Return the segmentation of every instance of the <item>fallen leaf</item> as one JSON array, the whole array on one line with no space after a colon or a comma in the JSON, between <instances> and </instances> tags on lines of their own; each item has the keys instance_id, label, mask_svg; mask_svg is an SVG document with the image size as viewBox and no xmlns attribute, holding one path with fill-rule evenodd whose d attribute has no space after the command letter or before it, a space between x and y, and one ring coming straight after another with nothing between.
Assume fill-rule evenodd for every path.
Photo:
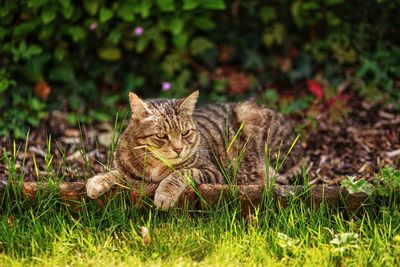
<instances>
[{"instance_id":1,"label":"fallen leaf","mask_svg":"<svg viewBox=\"0 0 400 267\"><path fill-rule=\"evenodd\" d=\"M146 247L151 243L151 238L149 233L149 229L147 227L143 226L141 226L141 232L143 245Z\"/></svg>"},{"instance_id":2,"label":"fallen leaf","mask_svg":"<svg viewBox=\"0 0 400 267\"><path fill-rule=\"evenodd\" d=\"M320 84L313 80L307 80L307 83L308 89L313 95L317 97L317 99L321 100L323 98L324 94L324 92L322 86Z\"/></svg>"},{"instance_id":3,"label":"fallen leaf","mask_svg":"<svg viewBox=\"0 0 400 267\"><path fill-rule=\"evenodd\" d=\"M71 129L66 129L64 132L64 136L67 137L80 137L80 133L79 130L70 128Z\"/></svg>"},{"instance_id":4,"label":"fallen leaf","mask_svg":"<svg viewBox=\"0 0 400 267\"><path fill-rule=\"evenodd\" d=\"M47 99L48 96L51 92L51 88L48 84L48 83L44 81L37 82L34 88L35 95L40 98L44 100Z\"/></svg>"}]
</instances>

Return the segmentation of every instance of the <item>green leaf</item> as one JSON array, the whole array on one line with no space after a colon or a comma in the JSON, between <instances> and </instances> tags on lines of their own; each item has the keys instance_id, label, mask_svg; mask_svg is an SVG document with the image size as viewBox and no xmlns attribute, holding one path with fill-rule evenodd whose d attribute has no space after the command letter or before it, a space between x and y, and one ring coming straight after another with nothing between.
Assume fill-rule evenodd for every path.
<instances>
[{"instance_id":1,"label":"green leaf","mask_svg":"<svg viewBox=\"0 0 400 267\"><path fill-rule=\"evenodd\" d=\"M146 48L149 42L149 39L143 36L141 39L140 37L136 44L136 51L139 53L143 52Z\"/></svg>"},{"instance_id":2,"label":"green leaf","mask_svg":"<svg viewBox=\"0 0 400 267\"><path fill-rule=\"evenodd\" d=\"M373 191L373 185L368 182L363 178L356 181L354 176L348 176L347 179L346 179L341 182L341 186L342 186L347 189L350 194L359 193L361 192L371 195Z\"/></svg>"},{"instance_id":3,"label":"green leaf","mask_svg":"<svg viewBox=\"0 0 400 267\"><path fill-rule=\"evenodd\" d=\"M353 244L353 245L357 243L358 237L358 235L359 234L347 232L349 233L345 233L335 234L333 239L329 242L332 244L338 246L348 245Z\"/></svg>"},{"instance_id":4,"label":"green leaf","mask_svg":"<svg viewBox=\"0 0 400 267\"><path fill-rule=\"evenodd\" d=\"M143 1L138 7L140 15L141 13L142 18L147 18L149 16L151 9L152 5L152 1Z\"/></svg>"},{"instance_id":5,"label":"green leaf","mask_svg":"<svg viewBox=\"0 0 400 267\"><path fill-rule=\"evenodd\" d=\"M15 27L13 32L15 37L21 37L26 35L29 34L34 31L38 24L39 23L35 20L30 20L30 21L22 23L19 25ZM39 21L40 23L40 18Z\"/></svg>"},{"instance_id":6,"label":"green leaf","mask_svg":"<svg viewBox=\"0 0 400 267\"><path fill-rule=\"evenodd\" d=\"M72 6L71 4L71 0L59 0L57 1L62 7L63 8L67 8Z\"/></svg>"},{"instance_id":7,"label":"green leaf","mask_svg":"<svg viewBox=\"0 0 400 267\"><path fill-rule=\"evenodd\" d=\"M143 77L135 75L134 73L130 72L129 72L125 74L124 81L122 85L122 91L125 92L134 91L142 87L145 81L145 80Z\"/></svg>"},{"instance_id":8,"label":"green leaf","mask_svg":"<svg viewBox=\"0 0 400 267\"><path fill-rule=\"evenodd\" d=\"M39 111L44 109L46 105L41 101L38 98L34 97L29 100L29 104L31 108L35 111Z\"/></svg>"},{"instance_id":9,"label":"green leaf","mask_svg":"<svg viewBox=\"0 0 400 267\"><path fill-rule=\"evenodd\" d=\"M187 44L189 38L187 34L186 33L182 33L178 35L175 35L172 37L172 41L176 48L181 49L185 48Z\"/></svg>"},{"instance_id":10,"label":"green leaf","mask_svg":"<svg viewBox=\"0 0 400 267\"><path fill-rule=\"evenodd\" d=\"M78 119L77 116L79 116L75 113L71 112L69 114L68 112L67 119L68 123L72 125L76 125L78 123Z\"/></svg>"},{"instance_id":11,"label":"green leaf","mask_svg":"<svg viewBox=\"0 0 400 267\"><path fill-rule=\"evenodd\" d=\"M113 17L113 13L112 10L108 9L109 8L102 7L100 10L99 17L99 21L102 23L104 23L108 21Z\"/></svg>"},{"instance_id":12,"label":"green leaf","mask_svg":"<svg viewBox=\"0 0 400 267\"><path fill-rule=\"evenodd\" d=\"M64 17L64 18L69 19L72 17L74 9L74 6L70 5L69 6L62 8L61 11Z\"/></svg>"},{"instance_id":13,"label":"green leaf","mask_svg":"<svg viewBox=\"0 0 400 267\"><path fill-rule=\"evenodd\" d=\"M59 46L55 48L53 54L54 52L54 58L58 61L63 61L66 56L68 52L64 47Z\"/></svg>"},{"instance_id":14,"label":"green leaf","mask_svg":"<svg viewBox=\"0 0 400 267\"><path fill-rule=\"evenodd\" d=\"M114 45L120 44L119 43L122 37L122 32L116 29L112 31L111 31L109 35L107 36L106 43Z\"/></svg>"},{"instance_id":15,"label":"green leaf","mask_svg":"<svg viewBox=\"0 0 400 267\"><path fill-rule=\"evenodd\" d=\"M199 2L201 3L201 4L204 8L218 10L223 10L227 7L226 6L223 0L203 0Z\"/></svg>"},{"instance_id":16,"label":"green leaf","mask_svg":"<svg viewBox=\"0 0 400 267\"><path fill-rule=\"evenodd\" d=\"M344 2L342 1L344 0L327 0L327 4L330 6L336 5Z\"/></svg>"},{"instance_id":17,"label":"green leaf","mask_svg":"<svg viewBox=\"0 0 400 267\"><path fill-rule=\"evenodd\" d=\"M279 97L275 90L273 89L268 89L264 92L264 96L266 100L273 102L277 101L279 98Z\"/></svg>"},{"instance_id":18,"label":"green leaf","mask_svg":"<svg viewBox=\"0 0 400 267\"><path fill-rule=\"evenodd\" d=\"M203 30L207 31L211 30L215 28L215 23L210 18L202 17L196 17L194 21L195 26L200 29Z\"/></svg>"},{"instance_id":19,"label":"green leaf","mask_svg":"<svg viewBox=\"0 0 400 267\"><path fill-rule=\"evenodd\" d=\"M107 61L113 62L114 61L118 61L120 60L122 56L122 52L121 51L118 47L114 46L106 46L108 47L103 47L99 48L98 53L98 55L102 60Z\"/></svg>"},{"instance_id":20,"label":"green leaf","mask_svg":"<svg viewBox=\"0 0 400 267\"><path fill-rule=\"evenodd\" d=\"M5 91L12 86L15 86L15 81L7 78L5 77L1 77L0 75L0 92L4 92Z\"/></svg>"},{"instance_id":21,"label":"green leaf","mask_svg":"<svg viewBox=\"0 0 400 267\"><path fill-rule=\"evenodd\" d=\"M102 111L94 110L90 110L89 112L89 116L93 118L94 120L103 122L111 119L111 117L110 113Z\"/></svg>"},{"instance_id":22,"label":"green leaf","mask_svg":"<svg viewBox=\"0 0 400 267\"><path fill-rule=\"evenodd\" d=\"M215 47L215 44L210 41L206 38L202 37L198 37L194 39L193 39L190 45L190 50L191 54L196 56L201 54L207 50Z\"/></svg>"},{"instance_id":23,"label":"green leaf","mask_svg":"<svg viewBox=\"0 0 400 267\"><path fill-rule=\"evenodd\" d=\"M28 7L35 8L39 7L49 2L49 0L29 0L28 3Z\"/></svg>"},{"instance_id":24,"label":"green leaf","mask_svg":"<svg viewBox=\"0 0 400 267\"><path fill-rule=\"evenodd\" d=\"M276 19L277 17L276 12L274 8L270 6L265 6L261 8L259 15L263 23L267 23Z\"/></svg>"},{"instance_id":25,"label":"green leaf","mask_svg":"<svg viewBox=\"0 0 400 267\"><path fill-rule=\"evenodd\" d=\"M175 7L174 2L174 0L157 0L156 2L158 6L162 12L169 12L174 11Z\"/></svg>"},{"instance_id":26,"label":"green leaf","mask_svg":"<svg viewBox=\"0 0 400 267\"><path fill-rule=\"evenodd\" d=\"M156 51L159 54L163 53L166 49L166 43L165 39L161 34L157 34L153 39L152 37L153 44Z\"/></svg>"},{"instance_id":27,"label":"green leaf","mask_svg":"<svg viewBox=\"0 0 400 267\"><path fill-rule=\"evenodd\" d=\"M92 16L96 15L96 14L98 11L99 6L99 2L96 0L84 0L83 3L84 9Z\"/></svg>"},{"instance_id":28,"label":"green leaf","mask_svg":"<svg viewBox=\"0 0 400 267\"><path fill-rule=\"evenodd\" d=\"M56 8L52 6L44 9L41 15L43 23L46 24L47 24L54 20L56 16Z\"/></svg>"},{"instance_id":29,"label":"green leaf","mask_svg":"<svg viewBox=\"0 0 400 267\"><path fill-rule=\"evenodd\" d=\"M305 1L304 3L303 1L302 8L305 10L316 10L320 9L320 4L316 2L309 1Z\"/></svg>"},{"instance_id":30,"label":"green leaf","mask_svg":"<svg viewBox=\"0 0 400 267\"><path fill-rule=\"evenodd\" d=\"M301 14L302 1L293 1L291 7L291 11L293 19L295 23L296 24L300 27L304 26L304 23Z\"/></svg>"},{"instance_id":31,"label":"green leaf","mask_svg":"<svg viewBox=\"0 0 400 267\"><path fill-rule=\"evenodd\" d=\"M171 76L177 71L181 69L183 64L182 58L180 54L171 54L167 56L166 56L162 65L163 70L169 75Z\"/></svg>"},{"instance_id":32,"label":"green leaf","mask_svg":"<svg viewBox=\"0 0 400 267\"><path fill-rule=\"evenodd\" d=\"M175 17L170 21L169 28L174 35L181 33L183 29L185 23L183 19L178 17Z\"/></svg>"},{"instance_id":33,"label":"green leaf","mask_svg":"<svg viewBox=\"0 0 400 267\"><path fill-rule=\"evenodd\" d=\"M40 54L42 52L42 48L37 45L33 44L34 45L30 45L27 49L26 52L29 56L29 57Z\"/></svg>"},{"instance_id":34,"label":"green leaf","mask_svg":"<svg viewBox=\"0 0 400 267\"><path fill-rule=\"evenodd\" d=\"M183 10L192 10L196 8L199 4L199 1L197 0L184 0L183 3Z\"/></svg>"},{"instance_id":35,"label":"green leaf","mask_svg":"<svg viewBox=\"0 0 400 267\"><path fill-rule=\"evenodd\" d=\"M82 27L78 26L70 26L72 27L68 28L68 32L72 38L74 42L76 42L84 38L86 34L85 30Z\"/></svg>"},{"instance_id":36,"label":"green leaf","mask_svg":"<svg viewBox=\"0 0 400 267\"><path fill-rule=\"evenodd\" d=\"M0 11L0 18L4 18L5 17L9 14L10 14L18 8L19 4L17 1L5 1L5 3L1 6Z\"/></svg>"},{"instance_id":37,"label":"green leaf","mask_svg":"<svg viewBox=\"0 0 400 267\"><path fill-rule=\"evenodd\" d=\"M2 27L0 27L0 40L1 40L7 35L8 31L6 28Z\"/></svg>"},{"instance_id":38,"label":"green leaf","mask_svg":"<svg viewBox=\"0 0 400 267\"><path fill-rule=\"evenodd\" d=\"M119 9L117 11L117 16L121 18L123 20L128 22L132 22L134 19L134 10L130 8L126 5L121 5Z\"/></svg>"},{"instance_id":39,"label":"green leaf","mask_svg":"<svg viewBox=\"0 0 400 267\"><path fill-rule=\"evenodd\" d=\"M75 76L74 69L71 63L70 62L66 62L59 65L50 70L49 74L49 78L51 81L64 82L70 82L74 80L75 80Z\"/></svg>"},{"instance_id":40,"label":"green leaf","mask_svg":"<svg viewBox=\"0 0 400 267\"><path fill-rule=\"evenodd\" d=\"M33 82L38 82L36 81L44 80L43 77L44 70L43 72L44 67L51 59L51 54L45 52L45 53L42 54L37 56L32 57L27 63L25 68L23 70L23 75L29 80Z\"/></svg>"}]
</instances>

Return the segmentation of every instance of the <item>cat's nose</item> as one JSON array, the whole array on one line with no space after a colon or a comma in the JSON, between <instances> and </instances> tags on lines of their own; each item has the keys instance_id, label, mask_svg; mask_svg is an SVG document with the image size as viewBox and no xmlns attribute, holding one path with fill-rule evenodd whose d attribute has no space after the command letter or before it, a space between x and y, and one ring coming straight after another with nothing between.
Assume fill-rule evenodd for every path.
<instances>
[{"instance_id":1,"label":"cat's nose","mask_svg":"<svg viewBox=\"0 0 400 267\"><path fill-rule=\"evenodd\" d=\"M182 152L183 148L184 147L174 147L173 149L178 155Z\"/></svg>"}]
</instances>

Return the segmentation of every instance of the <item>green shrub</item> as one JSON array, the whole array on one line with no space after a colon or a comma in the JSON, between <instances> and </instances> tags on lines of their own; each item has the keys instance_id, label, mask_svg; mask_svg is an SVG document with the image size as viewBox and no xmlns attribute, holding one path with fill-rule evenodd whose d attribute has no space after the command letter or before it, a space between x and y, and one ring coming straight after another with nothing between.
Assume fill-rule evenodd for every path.
<instances>
[{"instance_id":1,"label":"green shrub","mask_svg":"<svg viewBox=\"0 0 400 267\"><path fill-rule=\"evenodd\" d=\"M399 97L395 82L400 76L400 60L399 37L400 18L397 14L400 1L373 0L348 2L343 0L245 1L201 0L132 0L116 1L94 0L75 1L63 0L5 0L0 8L0 63L0 134L21 137L27 126L36 126L49 110L66 106L69 111L89 114L88 109L92 110L91 115L81 117L85 121L111 119L110 109L117 111L118 102L125 101L128 90L134 90L146 97L156 96L177 97L184 95L191 89L201 89L203 99L224 100L257 94L266 89L293 88L293 85L321 74L329 85L335 87L345 80L353 79L362 95L374 98L384 91L385 95Z\"/></svg>"}]
</instances>

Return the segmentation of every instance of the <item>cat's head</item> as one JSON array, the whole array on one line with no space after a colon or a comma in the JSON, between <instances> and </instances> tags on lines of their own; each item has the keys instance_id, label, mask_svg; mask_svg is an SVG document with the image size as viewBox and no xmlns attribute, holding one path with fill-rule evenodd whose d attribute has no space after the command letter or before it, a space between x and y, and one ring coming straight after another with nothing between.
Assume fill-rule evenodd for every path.
<instances>
[{"instance_id":1,"label":"cat's head","mask_svg":"<svg viewBox=\"0 0 400 267\"><path fill-rule=\"evenodd\" d=\"M172 165L180 164L193 154L199 142L199 135L196 128L196 125L192 117L199 92L196 91L184 98L168 100L162 99L141 100L136 94L130 92L129 97L132 114L130 125L129 138L134 140L135 148L141 149L142 148L151 153L152 157L158 158L166 161Z\"/></svg>"}]
</instances>

